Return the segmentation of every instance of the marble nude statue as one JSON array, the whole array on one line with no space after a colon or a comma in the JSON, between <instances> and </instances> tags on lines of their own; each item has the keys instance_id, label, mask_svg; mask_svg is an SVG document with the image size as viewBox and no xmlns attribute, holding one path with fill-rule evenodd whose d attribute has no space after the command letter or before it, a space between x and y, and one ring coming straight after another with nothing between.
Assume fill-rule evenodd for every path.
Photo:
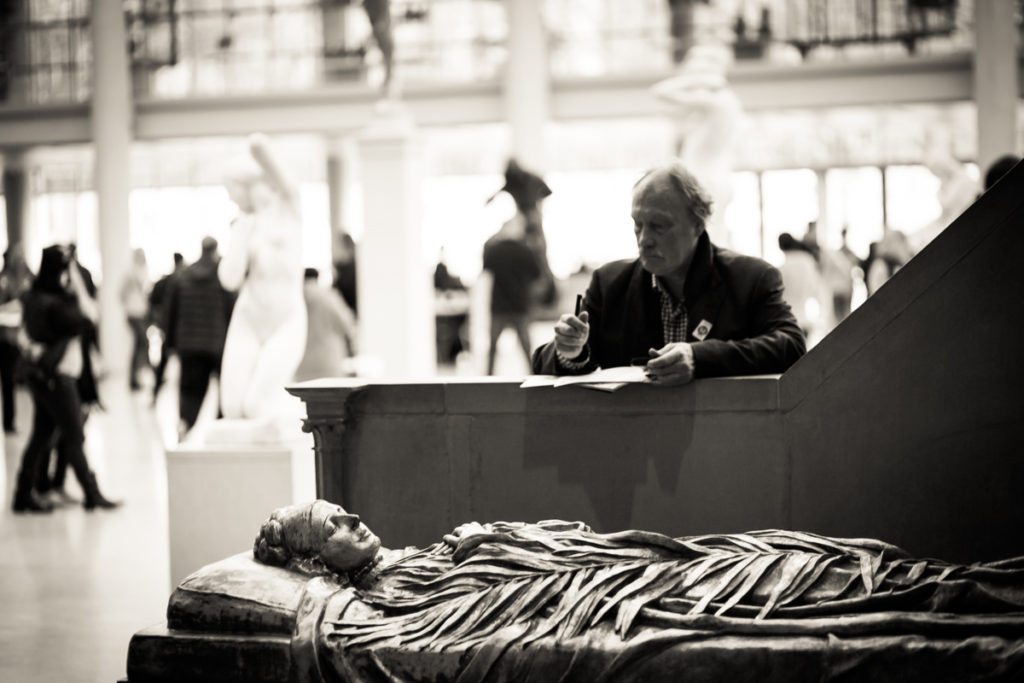
<instances>
[{"instance_id":1,"label":"marble nude statue","mask_svg":"<svg viewBox=\"0 0 1024 683\"><path fill-rule=\"evenodd\" d=\"M655 84L652 88L654 95L671 105L678 143L677 155L685 167L696 176L711 194L715 211L710 218L707 227L713 243L729 247L731 241L724 223L724 212L732 197L732 173L736 146L739 141L744 120L742 103L726 81L726 72L732 61L732 55L728 46L716 42L691 46L674 75Z\"/></svg>"},{"instance_id":2,"label":"marble nude statue","mask_svg":"<svg viewBox=\"0 0 1024 683\"><path fill-rule=\"evenodd\" d=\"M228 329L221 371L221 406L224 417L231 419L268 420L279 414L289 399L283 388L292 379L304 353L307 330L306 308L303 297L302 231L297 192L275 161L265 137L256 134L248 141L252 162L231 171L225 181L229 196L239 209L239 215L232 226L228 247L218 269L218 276L225 289L239 293Z\"/></svg>"},{"instance_id":3,"label":"marble nude statue","mask_svg":"<svg viewBox=\"0 0 1024 683\"><path fill-rule=\"evenodd\" d=\"M872 539L837 539L806 533L772 530L735 534L672 538L643 530L601 534L578 522L465 524L429 547L389 551L355 514L321 500L279 509L262 525L252 551L259 562L306 574L318 589L306 589L294 637L309 647L293 647L294 680L411 680L428 671L434 680L508 680L495 672L536 670L534 680L645 680L637 667L676 644L725 635L741 638L781 636L825 644L835 638L894 635L941 639L990 634L1023 636L1024 628L1024 558L966 566L915 558L896 546ZM816 658L814 666L832 666Z\"/></svg>"}]
</instances>

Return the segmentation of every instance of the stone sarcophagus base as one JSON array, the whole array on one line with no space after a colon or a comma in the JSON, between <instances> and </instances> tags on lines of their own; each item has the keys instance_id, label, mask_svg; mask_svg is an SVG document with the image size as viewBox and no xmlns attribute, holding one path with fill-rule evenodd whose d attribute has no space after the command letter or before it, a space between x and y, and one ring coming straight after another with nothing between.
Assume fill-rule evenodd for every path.
<instances>
[{"instance_id":1,"label":"stone sarcophagus base","mask_svg":"<svg viewBox=\"0 0 1024 683\"><path fill-rule=\"evenodd\" d=\"M744 628L729 622L730 634L717 633L726 618L709 617L702 628L679 628L668 621L639 628L623 641L607 627L594 628L584 636L560 640L549 636L513 651L506 650L501 638L492 638L483 646L433 651L384 645L350 653L362 671L379 673L373 680L406 681L709 681L815 682L822 681L907 681L1020 680L1024 673L1024 633L1015 619L993 619L980 628L977 620L945 620L937 631L934 619L921 635L913 624L889 620L887 627L869 616L831 619L826 632L811 633L822 625L810 623L806 635L780 634L773 624L748 622ZM214 682L223 683L307 683L336 680L323 658L306 629L331 611L337 592L325 591L322 581L257 563L245 552L202 569L181 584L170 599L167 622L134 635L128 653L128 683Z\"/></svg>"}]
</instances>

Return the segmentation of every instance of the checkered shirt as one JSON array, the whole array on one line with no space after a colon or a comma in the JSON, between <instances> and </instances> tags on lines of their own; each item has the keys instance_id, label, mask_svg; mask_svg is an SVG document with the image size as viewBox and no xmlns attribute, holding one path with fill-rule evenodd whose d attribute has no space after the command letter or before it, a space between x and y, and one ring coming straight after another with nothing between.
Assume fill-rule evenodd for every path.
<instances>
[{"instance_id":1,"label":"checkered shirt","mask_svg":"<svg viewBox=\"0 0 1024 683\"><path fill-rule=\"evenodd\" d=\"M661 283L653 273L651 279L651 286L657 290L660 303L660 315L663 329L664 343L666 344L686 341L688 320L685 301L677 300Z\"/></svg>"}]
</instances>

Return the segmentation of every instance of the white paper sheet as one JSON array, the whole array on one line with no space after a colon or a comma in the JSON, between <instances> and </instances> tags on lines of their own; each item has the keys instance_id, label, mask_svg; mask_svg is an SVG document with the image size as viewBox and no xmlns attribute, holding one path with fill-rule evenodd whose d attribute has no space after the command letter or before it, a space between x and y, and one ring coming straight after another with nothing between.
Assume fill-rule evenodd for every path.
<instances>
[{"instance_id":1,"label":"white paper sheet","mask_svg":"<svg viewBox=\"0 0 1024 683\"><path fill-rule=\"evenodd\" d=\"M607 392L613 392L628 384L645 382L644 367L615 367L599 370L583 375L562 376L544 375L528 376L519 388L556 387L575 385Z\"/></svg>"},{"instance_id":2,"label":"white paper sheet","mask_svg":"<svg viewBox=\"0 0 1024 683\"><path fill-rule=\"evenodd\" d=\"M624 366L598 370L594 372L582 375L561 376L553 383L557 387L579 384L614 383L645 383L645 367Z\"/></svg>"},{"instance_id":3,"label":"white paper sheet","mask_svg":"<svg viewBox=\"0 0 1024 683\"><path fill-rule=\"evenodd\" d=\"M520 388L553 387L558 378L557 376L551 375L530 375L520 386Z\"/></svg>"}]
</instances>

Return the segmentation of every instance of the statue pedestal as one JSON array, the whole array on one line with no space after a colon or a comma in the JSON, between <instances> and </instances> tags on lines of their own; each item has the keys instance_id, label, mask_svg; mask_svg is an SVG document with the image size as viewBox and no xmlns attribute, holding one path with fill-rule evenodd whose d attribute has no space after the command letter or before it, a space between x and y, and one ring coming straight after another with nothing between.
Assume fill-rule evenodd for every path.
<instances>
[{"instance_id":1,"label":"statue pedestal","mask_svg":"<svg viewBox=\"0 0 1024 683\"><path fill-rule=\"evenodd\" d=\"M206 440L190 441L167 453L168 512L170 543L170 575L172 588L191 572L209 563L251 547L260 525L274 508L315 498L314 458L312 436L299 433L295 438L261 443L227 442L222 437L217 444ZM226 431L241 437L245 432L236 424ZM215 427L211 432L222 431Z\"/></svg>"}]
</instances>

